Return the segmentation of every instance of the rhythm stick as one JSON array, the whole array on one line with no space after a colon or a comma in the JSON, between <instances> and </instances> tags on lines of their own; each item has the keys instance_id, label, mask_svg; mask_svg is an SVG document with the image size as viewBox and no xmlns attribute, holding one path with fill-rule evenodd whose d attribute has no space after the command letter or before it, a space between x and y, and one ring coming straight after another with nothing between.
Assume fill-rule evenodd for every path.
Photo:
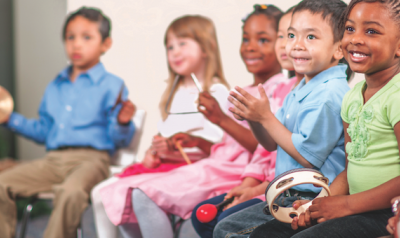
<instances>
[{"instance_id":1,"label":"rhythm stick","mask_svg":"<svg viewBox=\"0 0 400 238\"><path fill-rule=\"evenodd\" d=\"M201 85L198 80L194 73L191 73L191 76L194 82L200 93L203 91Z\"/></svg>"},{"instance_id":2,"label":"rhythm stick","mask_svg":"<svg viewBox=\"0 0 400 238\"><path fill-rule=\"evenodd\" d=\"M181 145L178 141L175 143L176 149L177 147L183 157L187 163L187 164L191 164L192 163L185 152L183 150Z\"/></svg>"}]
</instances>

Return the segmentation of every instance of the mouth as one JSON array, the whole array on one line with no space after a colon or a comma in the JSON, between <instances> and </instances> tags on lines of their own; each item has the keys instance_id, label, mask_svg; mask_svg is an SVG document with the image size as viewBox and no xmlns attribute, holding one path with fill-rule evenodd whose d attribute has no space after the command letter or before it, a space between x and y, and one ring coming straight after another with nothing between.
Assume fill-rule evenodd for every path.
<instances>
[{"instance_id":1,"label":"mouth","mask_svg":"<svg viewBox=\"0 0 400 238\"><path fill-rule=\"evenodd\" d=\"M292 57L294 62L294 63L299 64L303 64L309 62L310 59L309 58L299 57Z\"/></svg>"},{"instance_id":2,"label":"mouth","mask_svg":"<svg viewBox=\"0 0 400 238\"><path fill-rule=\"evenodd\" d=\"M369 58L369 55L358 51L349 51L349 53L351 61L356 62L356 63L364 61L368 56Z\"/></svg>"},{"instance_id":3,"label":"mouth","mask_svg":"<svg viewBox=\"0 0 400 238\"><path fill-rule=\"evenodd\" d=\"M74 60L81 59L82 58L81 54L75 53L73 54L72 55L72 59Z\"/></svg>"},{"instance_id":4,"label":"mouth","mask_svg":"<svg viewBox=\"0 0 400 238\"><path fill-rule=\"evenodd\" d=\"M246 65L254 65L262 61L262 58L244 58L244 61Z\"/></svg>"},{"instance_id":5,"label":"mouth","mask_svg":"<svg viewBox=\"0 0 400 238\"><path fill-rule=\"evenodd\" d=\"M178 66L182 64L184 60L176 60L178 61L174 61L173 64L176 66Z\"/></svg>"},{"instance_id":6,"label":"mouth","mask_svg":"<svg viewBox=\"0 0 400 238\"><path fill-rule=\"evenodd\" d=\"M284 53L280 55L281 59L283 60L287 60L288 59L288 55L285 53Z\"/></svg>"}]
</instances>

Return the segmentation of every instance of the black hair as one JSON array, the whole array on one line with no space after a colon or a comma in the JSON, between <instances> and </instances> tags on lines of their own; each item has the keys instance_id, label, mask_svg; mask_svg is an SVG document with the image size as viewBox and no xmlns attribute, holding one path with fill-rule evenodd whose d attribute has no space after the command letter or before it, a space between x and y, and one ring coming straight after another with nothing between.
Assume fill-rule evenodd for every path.
<instances>
[{"instance_id":1,"label":"black hair","mask_svg":"<svg viewBox=\"0 0 400 238\"><path fill-rule=\"evenodd\" d=\"M340 27L343 12L346 10L347 4L340 0L304 0L298 4L293 11L293 16L297 12L305 11L309 11L313 14L321 14L323 19L328 21L332 29L334 37L334 42L338 42L342 39L344 31Z\"/></svg>"},{"instance_id":2,"label":"black hair","mask_svg":"<svg viewBox=\"0 0 400 238\"><path fill-rule=\"evenodd\" d=\"M352 0L344 12L339 26L342 31L344 32L345 25L348 19L348 17L351 11L356 4L362 2L371 3L378 2L386 5L387 8L393 20L399 25L400 25L400 1L398 0Z\"/></svg>"},{"instance_id":3,"label":"black hair","mask_svg":"<svg viewBox=\"0 0 400 238\"><path fill-rule=\"evenodd\" d=\"M242 20L244 24L251 16L256 15L264 15L268 17L270 19L274 20L275 28L277 32L278 30L280 18L283 16L283 12L277 7L271 4L267 5L261 4L263 5L257 4L253 6L254 8L254 10L249 14L248 14L246 18Z\"/></svg>"},{"instance_id":4,"label":"black hair","mask_svg":"<svg viewBox=\"0 0 400 238\"><path fill-rule=\"evenodd\" d=\"M64 24L63 29L63 31L62 36L64 41L66 37L66 29L70 21L79 16L83 17L88 20L94 22L99 23L99 31L101 35L103 41L110 36L111 28L111 22L109 18L103 14L101 10L96 8L81 7L76 11L69 14Z\"/></svg>"}]
</instances>

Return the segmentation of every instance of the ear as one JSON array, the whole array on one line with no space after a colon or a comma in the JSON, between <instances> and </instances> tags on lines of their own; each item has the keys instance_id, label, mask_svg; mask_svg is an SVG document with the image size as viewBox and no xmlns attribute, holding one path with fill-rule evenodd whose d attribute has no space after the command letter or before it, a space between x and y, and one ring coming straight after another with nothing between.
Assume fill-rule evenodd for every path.
<instances>
[{"instance_id":1,"label":"ear","mask_svg":"<svg viewBox=\"0 0 400 238\"><path fill-rule=\"evenodd\" d=\"M336 60L341 60L344 56L342 48L341 41L339 41L335 43L334 50L333 58Z\"/></svg>"},{"instance_id":2,"label":"ear","mask_svg":"<svg viewBox=\"0 0 400 238\"><path fill-rule=\"evenodd\" d=\"M395 52L395 55L396 57L400 57L400 39L398 42L397 48Z\"/></svg>"},{"instance_id":3,"label":"ear","mask_svg":"<svg viewBox=\"0 0 400 238\"><path fill-rule=\"evenodd\" d=\"M112 45L112 41L111 37L107 37L102 43L101 48L102 54L106 53L111 47Z\"/></svg>"}]
</instances>

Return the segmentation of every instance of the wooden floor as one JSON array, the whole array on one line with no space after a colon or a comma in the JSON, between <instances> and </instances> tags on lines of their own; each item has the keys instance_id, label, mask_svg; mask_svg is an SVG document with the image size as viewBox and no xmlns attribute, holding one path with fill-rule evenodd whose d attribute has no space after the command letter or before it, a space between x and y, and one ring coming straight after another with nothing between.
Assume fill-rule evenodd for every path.
<instances>
[{"instance_id":1,"label":"wooden floor","mask_svg":"<svg viewBox=\"0 0 400 238\"><path fill-rule=\"evenodd\" d=\"M28 228L26 238L42 238L44 230L48 222L49 216L42 216L34 219L30 220L28 224ZM82 224L83 232L83 238L96 238L95 227L93 217L92 207L88 207L83 216ZM186 221L183 226L181 233L180 238L196 238L200 237L195 233L190 221ZM19 237L20 223L18 223L17 230L17 237Z\"/></svg>"}]
</instances>

